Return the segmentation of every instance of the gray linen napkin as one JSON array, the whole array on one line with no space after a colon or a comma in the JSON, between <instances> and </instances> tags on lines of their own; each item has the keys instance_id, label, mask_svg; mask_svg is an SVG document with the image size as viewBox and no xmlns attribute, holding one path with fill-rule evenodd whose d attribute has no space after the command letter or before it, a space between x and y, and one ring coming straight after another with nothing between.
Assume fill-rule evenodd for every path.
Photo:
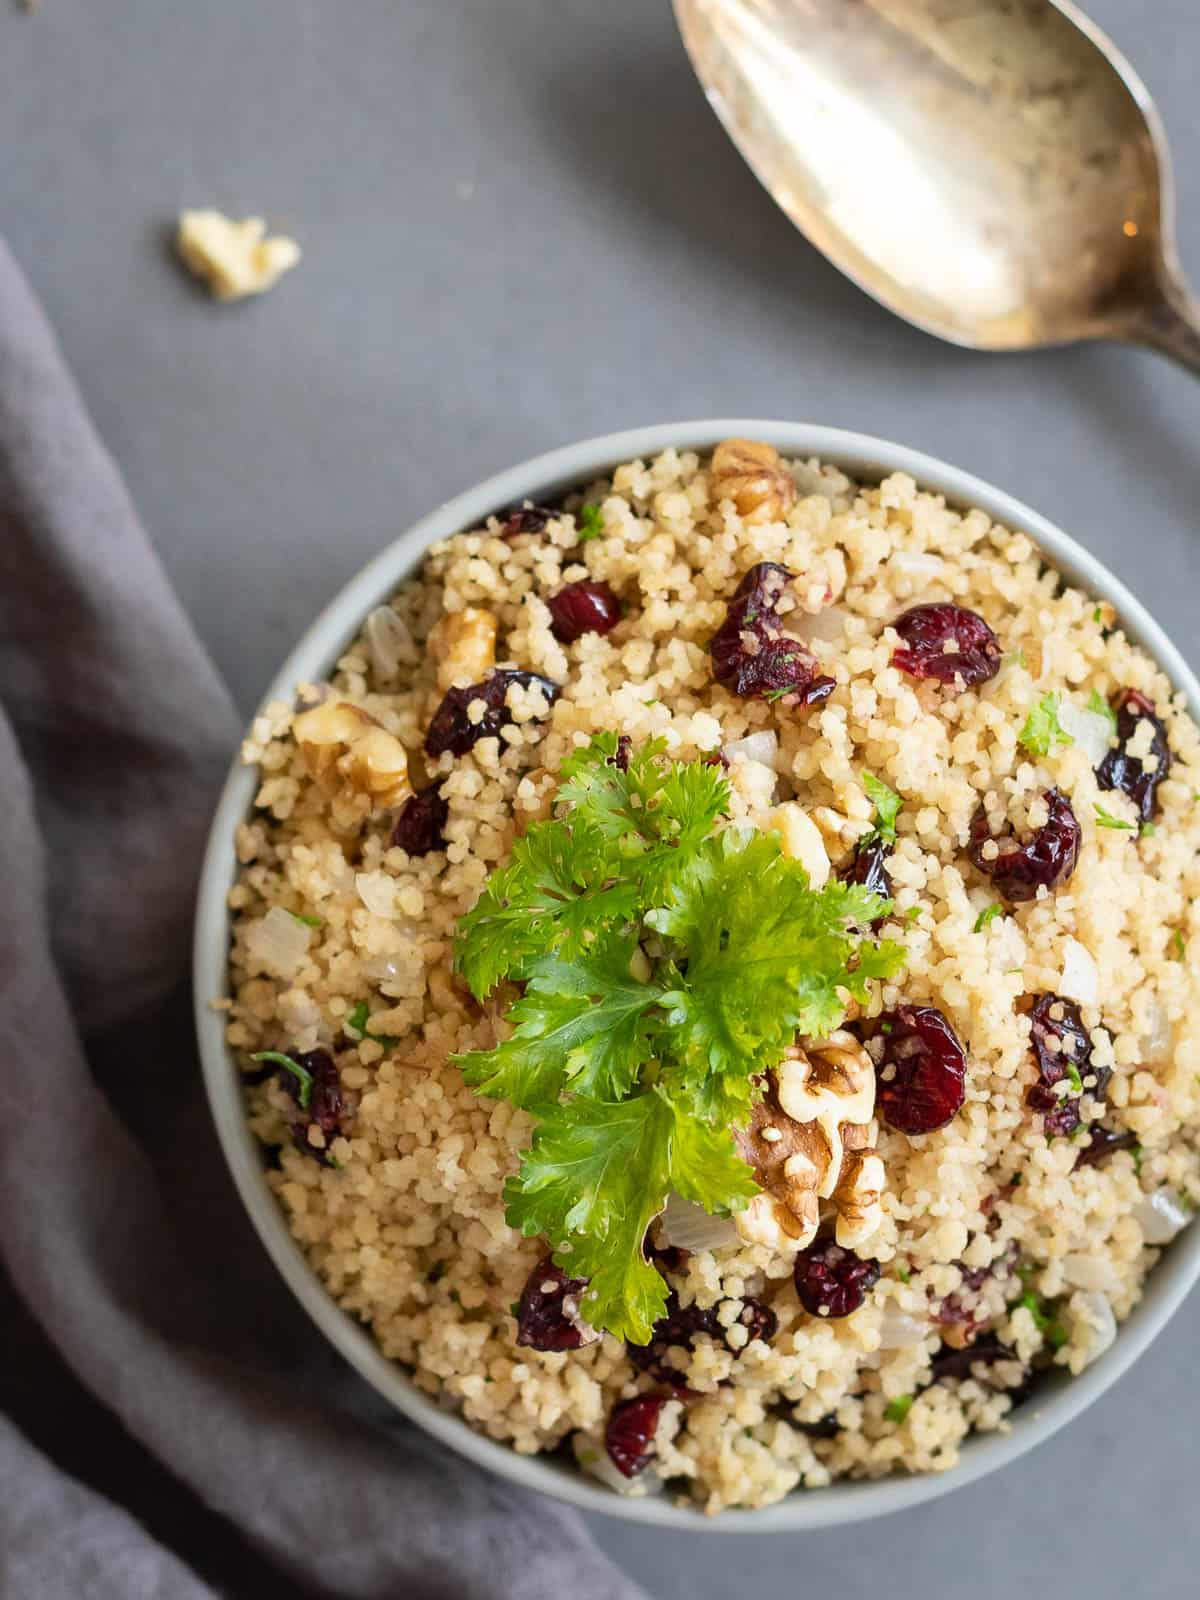
<instances>
[{"instance_id":1,"label":"gray linen napkin","mask_svg":"<svg viewBox=\"0 0 1200 1600\"><path fill-rule=\"evenodd\" d=\"M326 1348L287 1295L237 1207L210 1129L179 989L200 847L221 772L238 732L232 706L164 579L114 467L91 428L40 311L0 242L0 1187L0 1256L12 1286L0 1290L8 1405L25 1431L0 1415L0 1597L6 1600L212 1596L204 1553L222 1542L235 1550L216 1578L221 1593L518 1600L634 1600L637 1592L595 1551L574 1513L485 1476L399 1422ZM69 1475L87 1431L110 1427L88 1488ZM41 1337L13 1340L30 1311L58 1354L19 1366ZM135 1518L120 1507L158 1504L164 1497L171 1514ZM147 1472L164 1480L158 1500L132 1481Z\"/></svg>"}]
</instances>

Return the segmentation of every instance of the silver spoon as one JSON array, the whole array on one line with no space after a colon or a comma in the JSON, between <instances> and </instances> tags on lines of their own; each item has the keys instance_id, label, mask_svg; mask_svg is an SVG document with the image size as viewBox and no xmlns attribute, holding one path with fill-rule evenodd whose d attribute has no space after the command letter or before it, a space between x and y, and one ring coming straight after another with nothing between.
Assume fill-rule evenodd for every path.
<instances>
[{"instance_id":1,"label":"silver spoon","mask_svg":"<svg viewBox=\"0 0 1200 1600\"><path fill-rule=\"evenodd\" d=\"M893 312L955 344L990 350L1017 350L1103 338L1152 346L1200 374L1200 305L1185 284L1174 239L1172 174L1163 126L1146 88L1105 36L1067 0L673 0L680 31L708 99L751 168L792 221L845 273Z\"/></svg>"}]
</instances>

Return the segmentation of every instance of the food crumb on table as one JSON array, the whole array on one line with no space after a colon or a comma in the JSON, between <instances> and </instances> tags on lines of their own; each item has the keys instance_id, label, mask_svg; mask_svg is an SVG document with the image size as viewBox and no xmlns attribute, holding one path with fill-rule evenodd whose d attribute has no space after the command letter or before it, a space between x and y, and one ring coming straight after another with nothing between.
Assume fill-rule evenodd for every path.
<instances>
[{"instance_id":1,"label":"food crumb on table","mask_svg":"<svg viewBox=\"0 0 1200 1600\"><path fill-rule=\"evenodd\" d=\"M301 260L301 248L292 238L282 235L268 235L264 219L253 217L238 221L214 209L184 210L179 214L176 236L177 252L192 274L204 282L215 299L226 303L268 291Z\"/></svg>"}]
</instances>

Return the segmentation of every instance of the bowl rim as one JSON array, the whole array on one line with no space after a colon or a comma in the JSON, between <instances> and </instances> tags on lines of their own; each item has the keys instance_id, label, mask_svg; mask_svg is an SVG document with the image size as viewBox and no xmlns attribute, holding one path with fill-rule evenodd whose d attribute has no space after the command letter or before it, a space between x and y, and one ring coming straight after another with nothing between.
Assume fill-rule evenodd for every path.
<instances>
[{"instance_id":1,"label":"bowl rim","mask_svg":"<svg viewBox=\"0 0 1200 1600\"><path fill-rule=\"evenodd\" d=\"M226 898L236 872L234 833L251 808L257 776L235 756L209 831L196 905L193 959L195 1017L205 1088L222 1151L243 1204L269 1257L318 1328L359 1374L406 1417L470 1460L525 1488L538 1490L586 1510L665 1528L763 1533L832 1527L910 1508L979 1479L1042 1443L1105 1392L1150 1345L1200 1276L1200 1229L1187 1228L1152 1271L1142 1298L1107 1352L1077 1377L1050 1377L1005 1433L975 1435L964 1442L958 1464L942 1473L830 1485L757 1510L726 1510L713 1519L661 1496L622 1497L558 1460L524 1455L487 1437L422 1391L399 1365L383 1355L366 1328L339 1307L309 1266L267 1184L258 1146L244 1116L239 1075L224 1038L224 1017L210 1002L226 993L230 918ZM922 452L865 434L814 424L740 418L674 422L601 435L542 454L497 474L442 504L392 541L340 589L290 652L259 703L292 698L297 683L323 678L358 630L370 608L388 599L434 541L480 523L491 512L522 499L543 500L585 484L620 463L674 448L704 452L729 436L762 439L794 457L817 457L868 483L901 471L956 505L980 507L996 521L1027 533L1069 581L1114 604L1124 631L1153 657L1196 712L1200 683L1182 656L1138 599L1090 553L1030 507L978 477Z\"/></svg>"}]
</instances>

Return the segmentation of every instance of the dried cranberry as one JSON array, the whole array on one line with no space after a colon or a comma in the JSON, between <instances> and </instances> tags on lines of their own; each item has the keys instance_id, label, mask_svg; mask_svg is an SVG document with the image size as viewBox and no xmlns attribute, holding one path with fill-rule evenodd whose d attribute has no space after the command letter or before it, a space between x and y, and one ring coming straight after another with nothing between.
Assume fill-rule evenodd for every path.
<instances>
[{"instance_id":1,"label":"dried cranberry","mask_svg":"<svg viewBox=\"0 0 1200 1600\"><path fill-rule=\"evenodd\" d=\"M1017 1260L1015 1245L1010 1255L984 1267L970 1268L959 1262L954 1263L960 1271L961 1284L958 1290L944 1297L937 1306L934 1318L939 1324L961 1330L953 1343L965 1345L974 1341L979 1329L985 1325L986 1317L977 1314L977 1309L964 1302L972 1296L976 1296L986 1281L995 1275L1008 1274Z\"/></svg>"},{"instance_id":2,"label":"dried cranberry","mask_svg":"<svg viewBox=\"0 0 1200 1600\"><path fill-rule=\"evenodd\" d=\"M630 757L632 749L632 738L628 735L619 735L615 754L610 759L612 764L620 771L624 772L628 770Z\"/></svg>"},{"instance_id":3,"label":"dried cranberry","mask_svg":"<svg viewBox=\"0 0 1200 1600\"><path fill-rule=\"evenodd\" d=\"M754 1297L746 1297L742 1309L736 1321L748 1330L748 1343L757 1339L768 1344L776 1333L778 1326L778 1318L773 1309Z\"/></svg>"},{"instance_id":4,"label":"dried cranberry","mask_svg":"<svg viewBox=\"0 0 1200 1600\"><path fill-rule=\"evenodd\" d=\"M593 1341L597 1336L580 1315L579 1298L586 1287L586 1280L569 1279L547 1254L535 1267L526 1283L516 1310L517 1344L551 1352L573 1350Z\"/></svg>"},{"instance_id":5,"label":"dried cranberry","mask_svg":"<svg viewBox=\"0 0 1200 1600\"><path fill-rule=\"evenodd\" d=\"M990 680L1000 671L1001 647L990 627L977 613L950 603L920 605L904 613L893 625L904 645L893 652L892 664L911 676L971 687Z\"/></svg>"},{"instance_id":6,"label":"dried cranberry","mask_svg":"<svg viewBox=\"0 0 1200 1600\"><path fill-rule=\"evenodd\" d=\"M841 1429L835 1412L829 1412L815 1422L801 1422L789 1417L791 1426L811 1438L819 1440L828 1440L836 1437Z\"/></svg>"},{"instance_id":7,"label":"dried cranberry","mask_svg":"<svg viewBox=\"0 0 1200 1600\"><path fill-rule=\"evenodd\" d=\"M680 1388L686 1387L686 1379L678 1367L671 1364L666 1358L671 1349L678 1346L690 1352L697 1337L703 1335L716 1339L721 1338L723 1331L717 1319L716 1306L703 1309L696 1305L681 1307L676 1290L669 1291L665 1314L654 1324L650 1341L645 1345L627 1344L627 1353L632 1363L658 1381Z\"/></svg>"},{"instance_id":8,"label":"dried cranberry","mask_svg":"<svg viewBox=\"0 0 1200 1600\"><path fill-rule=\"evenodd\" d=\"M681 1307L676 1290L669 1291L666 1313L654 1326L650 1342L643 1346L627 1344L627 1353L632 1363L657 1381L681 1390L686 1389L686 1378L679 1368L667 1360L668 1351L677 1346L691 1352L698 1337L705 1336L724 1345L726 1329L719 1319L717 1306L702 1309L695 1305ZM777 1328L777 1317L770 1307L753 1297L746 1297L738 1320L748 1329L749 1339L771 1340Z\"/></svg>"},{"instance_id":9,"label":"dried cranberry","mask_svg":"<svg viewBox=\"0 0 1200 1600\"><path fill-rule=\"evenodd\" d=\"M993 1337L979 1339L964 1349L943 1346L933 1358L931 1364L932 1382L952 1380L963 1380L976 1375L974 1368L1004 1361L1014 1361L1018 1359L1014 1351Z\"/></svg>"},{"instance_id":10,"label":"dried cranberry","mask_svg":"<svg viewBox=\"0 0 1200 1600\"><path fill-rule=\"evenodd\" d=\"M992 860L983 855L984 846L992 838L986 812L982 807L973 818L970 829L969 856L974 865L991 880L999 892L1012 904L1035 899L1040 888L1052 889L1069 878L1074 871L1078 860L1082 834L1070 802L1060 790L1053 788L1043 794L1049 813L1047 821L1022 843L1009 832L998 840L999 854Z\"/></svg>"},{"instance_id":11,"label":"dried cranberry","mask_svg":"<svg viewBox=\"0 0 1200 1600\"><path fill-rule=\"evenodd\" d=\"M289 1118L289 1126L295 1146L305 1154L328 1166L327 1144L340 1133L343 1104L339 1075L334 1059L327 1051L319 1049L309 1052L288 1052L289 1058L298 1065L299 1073L280 1067L277 1081L297 1106L297 1114ZM315 1125L325 1137L325 1145L319 1146L310 1143L308 1131Z\"/></svg>"},{"instance_id":12,"label":"dried cranberry","mask_svg":"<svg viewBox=\"0 0 1200 1600\"><path fill-rule=\"evenodd\" d=\"M857 843L854 853L838 872L841 881L857 884L886 899L893 898L893 884L887 868L887 862L891 852L887 842L877 833L873 832Z\"/></svg>"},{"instance_id":13,"label":"dried cranberry","mask_svg":"<svg viewBox=\"0 0 1200 1600\"><path fill-rule=\"evenodd\" d=\"M447 751L456 755L465 754L480 739L498 734L500 728L510 721L505 699L509 686L515 683L527 688L536 686L542 690L548 702L553 703L561 691L559 685L536 673L514 668L497 668L479 683L448 690L432 719L425 740L425 751L434 758ZM468 717L468 707L479 699L485 703L485 711L479 722L473 724Z\"/></svg>"},{"instance_id":14,"label":"dried cranberry","mask_svg":"<svg viewBox=\"0 0 1200 1600\"><path fill-rule=\"evenodd\" d=\"M1118 1151L1126 1149L1136 1149L1138 1142L1136 1134L1129 1130L1118 1132L1098 1123L1091 1123L1087 1129L1088 1142L1081 1148L1074 1164L1074 1169L1102 1164Z\"/></svg>"},{"instance_id":15,"label":"dried cranberry","mask_svg":"<svg viewBox=\"0 0 1200 1600\"><path fill-rule=\"evenodd\" d=\"M610 1415L605 1434L606 1449L615 1466L627 1478L635 1477L645 1469L655 1454L655 1436L666 1397L652 1395L641 1395L616 1405Z\"/></svg>"},{"instance_id":16,"label":"dried cranberry","mask_svg":"<svg viewBox=\"0 0 1200 1600\"><path fill-rule=\"evenodd\" d=\"M801 1304L811 1315L833 1318L845 1317L858 1310L881 1274L877 1261L863 1258L831 1241L814 1244L797 1255L794 1267L794 1281Z\"/></svg>"},{"instance_id":17,"label":"dried cranberry","mask_svg":"<svg viewBox=\"0 0 1200 1600\"><path fill-rule=\"evenodd\" d=\"M581 580L567 585L548 598L547 603L552 619L552 631L560 641L570 643L588 633L606 634L621 620L621 604L609 585L603 581Z\"/></svg>"},{"instance_id":18,"label":"dried cranberry","mask_svg":"<svg viewBox=\"0 0 1200 1600\"><path fill-rule=\"evenodd\" d=\"M390 837L390 846L401 848L414 858L445 848L446 842L443 831L449 812L448 802L443 798L437 785L432 785L411 795L404 803L397 818Z\"/></svg>"},{"instance_id":19,"label":"dried cranberry","mask_svg":"<svg viewBox=\"0 0 1200 1600\"><path fill-rule=\"evenodd\" d=\"M1156 810L1158 785L1167 777L1171 768L1172 756L1164 724L1157 714L1154 703L1138 691L1126 688L1112 703L1116 718L1117 746L1108 752L1096 770L1097 781L1103 789L1121 791L1135 802L1142 822L1151 822ZM1142 760L1128 754L1128 746L1141 721L1150 721L1154 729L1150 749L1157 762L1148 771Z\"/></svg>"},{"instance_id":20,"label":"dried cranberry","mask_svg":"<svg viewBox=\"0 0 1200 1600\"><path fill-rule=\"evenodd\" d=\"M761 562L746 572L729 604L725 620L708 644L716 681L741 697L762 696L810 706L825 700L836 686L834 679L820 675L816 659L801 641L784 636L777 607L794 574L776 562Z\"/></svg>"},{"instance_id":21,"label":"dried cranberry","mask_svg":"<svg viewBox=\"0 0 1200 1600\"><path fill-rule=\"evenodd\" d=\"M498 515L502 525L500 529L501 536L511 538L523 533L537 533L543 531L548 521L559 514L555 511L526 501L524 504L501 511Z\"/></svg>"},{"instance_id":22,"label":"dried cranberry","mask_svg":"<svg viewBox=\"0 0 1200 1600\"><path fill-rule=\"evenodd\" d=\"M643 1257L654 1264L658 1271L664 1275L682 1270L690 1256L690 1252L677 1246L656 1243L652 1236L652 1232L648 1231L643 1242Z\"/></svg>"},{"instance_id":23,"label":"dried cranberry","mask_svg":"<svg viewBox=\"0 0 1200 1600\"><path fill-rule=\"evenodd\" d=\"M941 1010L926 1006L901 1006L881 1019L881 1033L884 1043L877 1069L877 1108L889 1127L911 1135L927 1133L947 1125L959 1111L965 1099L965 1049Z\"/></svg>"},{"instance_id":24,"label":"dried cranberry","mask_svg":"<svg viewBox=\"0 0 1200 1600\"><path fill-rule=\"evenodd\" d=\"M1097 1099L1104 1097L1112 1069L1091 1067L1092 1042L1077 1005L1063 996L1047 993L1038 997L1031 1014L1031 1043L1038 1064L1039 1080L1027 1093L1026 1102L1032 1108L1043 1113L1046 1133L1051 1136L1071 1136L1081 1122L1080 1089L1064 1096L1053 1087L1072 1076L1072 1066L1081 1083L1086 1076L1093 1076L1096 1082L1088 1090Z\"/></svg>"}]
</instances>

